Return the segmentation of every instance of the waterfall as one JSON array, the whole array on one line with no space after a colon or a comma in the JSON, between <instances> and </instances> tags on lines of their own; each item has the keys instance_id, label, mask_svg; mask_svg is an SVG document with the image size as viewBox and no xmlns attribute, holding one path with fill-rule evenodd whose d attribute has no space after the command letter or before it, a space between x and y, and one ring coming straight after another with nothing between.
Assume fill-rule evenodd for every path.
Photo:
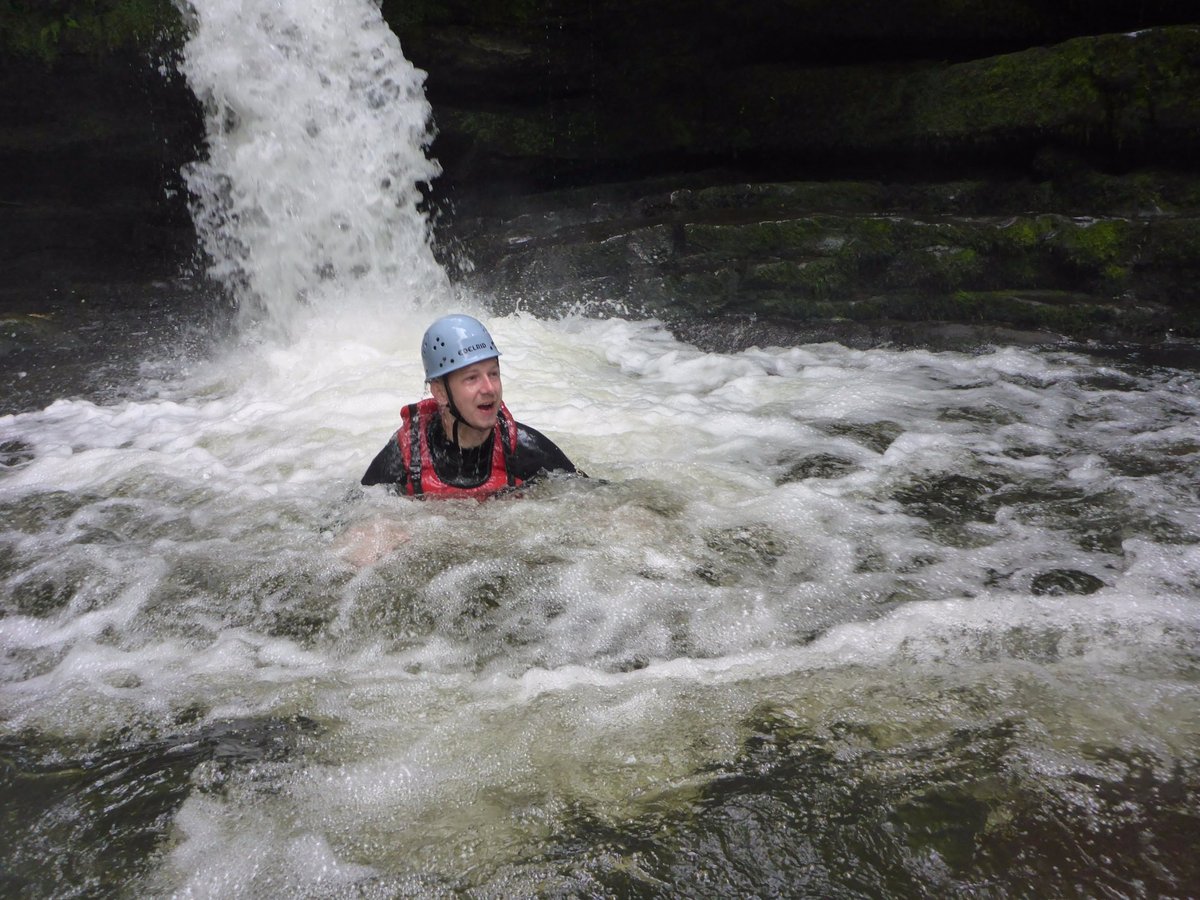
<instances>
[{"instance_id":1,"label":"waterfall","mask_svg":"<svg viewBox=\"0 0 1200 900\"><path fill-rule=\"evenodd\" d=\"M189 6L191 36L183 50L181 68L204 110L207 131L206 156L185 171L195 222L213 276L230 287L246 315L286 331L300 307L324 305L349 290L377 297L384 307L402 311L422 307L449 291L445 275L431 253L429 222L420 207L422 186L440 174L439 166L424 153L431 140L430 108L423 91L425 75L405 59L398 41L371 0L309 0L281 3L270 0L194 0Z\"/></svg>"}]
</instances>

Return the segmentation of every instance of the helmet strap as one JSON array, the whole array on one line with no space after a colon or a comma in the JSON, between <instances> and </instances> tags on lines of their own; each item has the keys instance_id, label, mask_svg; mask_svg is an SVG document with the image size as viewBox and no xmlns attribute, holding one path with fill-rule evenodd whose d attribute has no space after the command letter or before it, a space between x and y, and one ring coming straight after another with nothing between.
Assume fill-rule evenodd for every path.
<instances>
[{"instance_id":1,"label":"helmet strap","mask_svg":"<svg viewBox=\"0 0 1200 900\"><path fill-rule=\"evenodd\" d=\"M458 440L459 427L460 423L465 423L465 419L462 416L455 402L450 386L448 375L442 377L442 384L448 399L448 408L453 418L452 441L455 446L459 446L461 453L461 447Z\"/></svg>"}]
</instances>

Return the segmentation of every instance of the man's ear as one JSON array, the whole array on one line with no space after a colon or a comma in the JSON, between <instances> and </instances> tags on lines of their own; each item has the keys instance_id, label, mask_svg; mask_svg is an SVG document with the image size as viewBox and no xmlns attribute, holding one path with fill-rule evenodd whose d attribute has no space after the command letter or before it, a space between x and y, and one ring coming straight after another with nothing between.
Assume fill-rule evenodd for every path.
<instances>
[{"instance_id":1,"label":"man's ear","mask_svg":"<svg viewBox=\"0 0 1200 900\"><path fill-rule=\"evenodd\" d=\"M444 378L440 377L433 380L429 383L431 393L440 408L445 408L449 403L449 397L446 388Z\"/></svg>"}]
</instances>

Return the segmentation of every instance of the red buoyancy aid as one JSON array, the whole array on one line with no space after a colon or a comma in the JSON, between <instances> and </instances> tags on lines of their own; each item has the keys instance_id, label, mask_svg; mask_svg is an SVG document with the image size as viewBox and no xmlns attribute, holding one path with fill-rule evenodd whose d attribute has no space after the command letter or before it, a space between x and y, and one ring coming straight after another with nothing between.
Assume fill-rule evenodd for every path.
<instances>
[{"instance_id":1,"label":"red buoyancy aid","mask_svg":"<svg viewBox=\"0 0 1200 900\"><path fill-rule=\"evenodd\" d=\"M483 499L507 487L520 485L522 481L513 476L507 459L515 453L517 438L517 427L506 406L501 403L493 433L493 447L490 475L481 485L470 488L455 487L441 480L435 471L428 445L428 427L434 416L440 414L435 398L426 398L418 403L406 406L402 412L402 424L395 436L408 474L405 491L409 494L448 497L469 497Z\"/></svg>"}]
</instances>

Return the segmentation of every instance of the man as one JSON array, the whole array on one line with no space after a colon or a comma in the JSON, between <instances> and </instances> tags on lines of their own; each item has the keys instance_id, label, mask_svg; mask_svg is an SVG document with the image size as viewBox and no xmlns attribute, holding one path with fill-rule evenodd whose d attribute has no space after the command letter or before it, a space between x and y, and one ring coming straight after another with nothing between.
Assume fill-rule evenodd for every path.
<instances>
[{"instance_id":1,"label":"man","mask_svg":"<svg viewBox=\"0 0 1200 900\"><path fill-rule=\"evenodd\" d=\"M484 325L467 315L449 315L436 320L425 333L422 345L422 362L432 396L403 409L401 427L371 463L362 480L362 485L391 484L410 495L486 498L508 488L518 486L545 472L578 473L574 465L549 438L512 418L503 402L498 349Z\"/></svg>"}]
</instances>

